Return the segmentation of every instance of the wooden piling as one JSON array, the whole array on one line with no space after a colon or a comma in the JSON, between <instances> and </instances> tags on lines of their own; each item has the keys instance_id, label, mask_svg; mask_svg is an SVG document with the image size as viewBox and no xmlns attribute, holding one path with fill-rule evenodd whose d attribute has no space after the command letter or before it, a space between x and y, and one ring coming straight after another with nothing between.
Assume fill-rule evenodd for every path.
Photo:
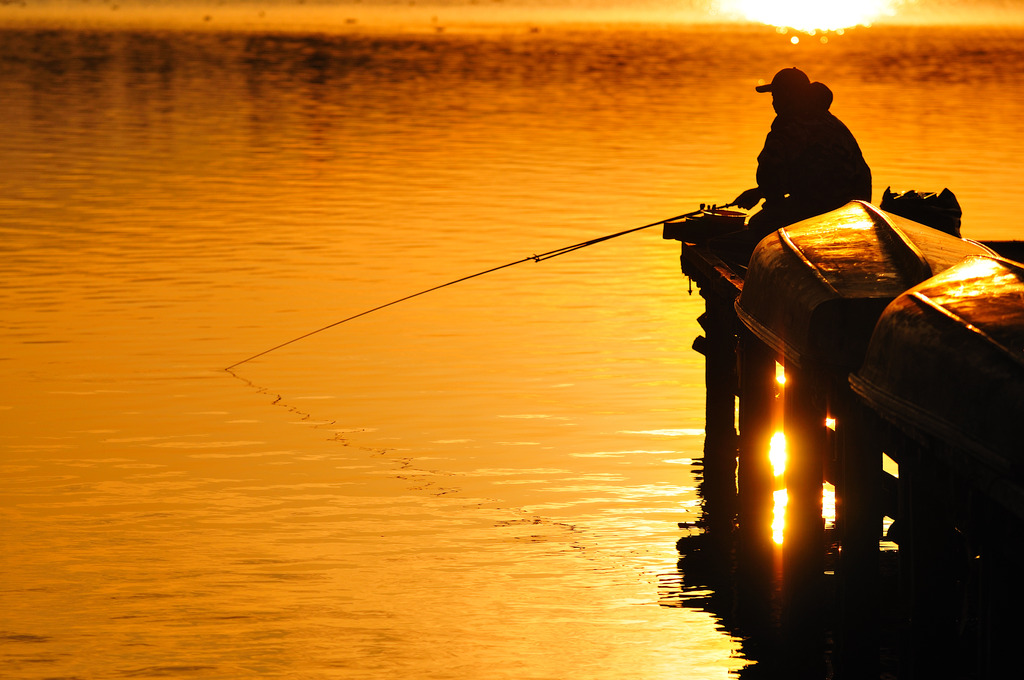
<instances>
[{"instance_id":1,"label":"wooden piling","mask_svg":"<svg viewBox=\"0 0 1024 680\"><path fill-rule=\"evenodd\" d=\"M768 454L773 431L772 415L776 402L775 354L747 330L740 332L739 357L740 374L739 417L740 434L738 468L738 541L737 546L740 601L744 620L754 629L765 631L773 627L772 595L775 588L774 558L775 550L771 529L773 508L774 475Z\"/></svg>"},{"instance_id":2,"label":"wooden piling","mask_svg":"<svg viewBox=\"0 0 1024 680\"><path fill-rule=\"evenodd\" d=\"M882 523L882 451L872 416L865 407L857 402L846 386L836 389L833 397L838 465L836 472L836 522L842 548L838 561L836 577L837 604L835 677L839 680L880 677L880 627L881 623L879 543Z\"/></svg>"},{"instance_id":3,"label":"wooden piling","mask_svg":"<svg viewBox=\"0 0 1024 680\"><path fill-rule=\"evenodd\" d=\"M705 302L705 313L698 319L705 334L694 341L694 349L705 356L706 410L705 443L701 491L704 502L703 524L710 537L728 551L737 511L736 466L738 438L736 430L737 354L737 333L739 326L732 306L742 287L742 278L707 247L684 244L680 257L681 269L697 286Z\"/></svg>"},{"instance_id":4,"label":"wooden piling","mask_svg":"<svg viewBox=\"0 0 1024 680\"><path fill-rule=\"evenodd\" d=\"M784 476L788 499L785 514L785 525L782 555L783 630L789 664L789 677L821 679L824 675L824 524L822 516L823 455L826 449L825 407L816 399L815 373L804 370L787 370L784 399L784 424L786 436L787 461Z\"/></svg>"},{"instance_id":5,"label":"wooden piling","mask_svg":"<svg viewBox=\"0 0 1024 680\"><path fill-rule=\"evenodd\" d=\"M900 473L900 511L897 520L900 524L900 592L904 623L899 675L902 680L923 680L927 678L959 676L955 616L956 612L954 562L956 558L954 545L955 529L946 512L943 496L945 486L942 472L923 457L919 445L904 438L899 455Z\"/></svg>"},{"instance_id":6,"label":"wooden piling","mask_svg":"<svg viewBox=\"0 0 1024 680\"><path fill-rule=\"evenodd\" d=\"M706 310L699 320L705 333L694 345L705 356L706 416L702 495L705 503L705 527L715 539L730 540L736 512L736 471L737 439L735 410L737 377L736 363L736 321L730 298L702 289Z\"/></svg>"},{"instance_id":7,"label":"wooden piling","mask_svg":"<svg viewBox=\"0 0 1024 680\"><path fill-rule=\"evenodd\" d=\"M994 503L986 503L980 519L981 527L977 556L971 555L978 564L978 678L1008 678L1020 673L1020 663L1017 652L1020 642L1020 619L1024 606L1024 589L1020 582L1024 561L1021 551L1024 540L1024 532L1019 519Z\"/></svg>"}]
</instances>

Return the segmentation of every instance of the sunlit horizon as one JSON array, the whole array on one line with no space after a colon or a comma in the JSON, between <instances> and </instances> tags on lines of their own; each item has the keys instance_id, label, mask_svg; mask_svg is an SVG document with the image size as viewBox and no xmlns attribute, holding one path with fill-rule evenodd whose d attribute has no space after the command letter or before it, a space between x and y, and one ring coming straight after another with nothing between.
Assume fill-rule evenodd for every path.
<instances>
[{"instance_id":1,"label":"sunlit horizon","mask_svg":"<svg viewBox=\"0 0 1024 680\"><path fill-rule=\"evenodd\" d=\"M524 28L535 32L540 27L579 26L617 30L632 26L680 27L697 25L754 26L773 27L795 44L802 42L796 33L842 33L853 27L889 25L988 25L1004 27L1024 25L1024 9L994 2L972 4L940 0L864 0L856 4L839 1L785 0L769 3L752 0L560 0L507 0L485 3L474 0L310 0L101 0L28 0L24 2L0 4L0 27L38 26L53 27L99 26L218 30L262 30L350 32L385 30L448 32Z\"/></svg>"},{"instance_id":2,"label":"sunlit horizon","mask_svg":"<svg viewBox=\"0 0 1024 680\"><path fill-rule=\"evenodd\" d=\"M869 25L881 18L895 15L898 8L903 3L898 0L863 0L856 2L845 0L777 0L773 2L764 2L760 0L726 0L723 6L748 20L782 28L790 28L807 32L822 30L828 31Z\"/></svg>"}]
</instances>

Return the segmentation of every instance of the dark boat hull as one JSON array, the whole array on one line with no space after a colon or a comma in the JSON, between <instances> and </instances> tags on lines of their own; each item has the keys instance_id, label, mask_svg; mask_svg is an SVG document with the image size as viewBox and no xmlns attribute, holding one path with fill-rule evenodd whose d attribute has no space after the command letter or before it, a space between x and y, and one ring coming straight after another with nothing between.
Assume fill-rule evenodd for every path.
<instances>
[{"instance_id":1,"label":"dark boat hull","mask_svg":"<svg viewBox=\"0 0 1024 680\"><path fill-rule=\"evenodd\" d=\"M934 433L950 446L967 453L996 478L1024 481L1024 296L1024 265L996 257L973 257L902 294L888 306L875 328L862 368L849 379L855 392L887 419L913 431Z\"/></svg>"},{"instance_id":2,"label":"dark boat hull","mask_svg":"<svg viewBox=\"0 0 1024 680\"><path fill-rule=\"evenodd\" d=\"M907 289L971 255L993 253L988 248L884 212L866 202L854 201L838 210L780 229L760 242L753 253L736 309L739 319L764 342L798 366L813 365L853 370L859 366L874 325L888 303Z\"/></svg>"}]
</instances>

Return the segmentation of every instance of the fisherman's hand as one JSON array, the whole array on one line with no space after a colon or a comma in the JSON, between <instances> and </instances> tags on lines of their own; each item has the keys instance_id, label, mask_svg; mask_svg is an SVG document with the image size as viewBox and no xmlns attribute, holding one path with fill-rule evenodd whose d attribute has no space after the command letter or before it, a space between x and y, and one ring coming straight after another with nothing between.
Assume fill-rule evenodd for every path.
<instances>
[{"instance_id":1,"label":"fisherman's hand","mask_svg":"<svg viewBox=\"0 0 1024 680\"><path fill-rule=\"evenodd\" d=\"M754 207L763 197L761 189L756 187L742 192L731 204L746 210Z\"/></svg>"}]
</instances>

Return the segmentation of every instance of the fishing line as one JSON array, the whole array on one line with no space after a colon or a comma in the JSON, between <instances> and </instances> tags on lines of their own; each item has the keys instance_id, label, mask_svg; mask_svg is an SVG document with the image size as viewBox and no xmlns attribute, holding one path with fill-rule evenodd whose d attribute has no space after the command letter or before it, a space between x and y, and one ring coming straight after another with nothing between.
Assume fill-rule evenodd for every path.
<instances>
[{"instance_id":1,"label":"fishing line","mask_svg":"<svg viewBox=\"0 0 1024 680\"><path fill-rule=\"evenodd\" d=\"M703 207L696 211L607 235L537 255L533 255L444 283L386 303L332 323L282 343L228 366L225 370L229 371L236 367L281 348L355 319L428 293L497 271L530 261L539 262L602 242L668 222L698 215L703 211Z\"/></svg>"}]
</instances>

